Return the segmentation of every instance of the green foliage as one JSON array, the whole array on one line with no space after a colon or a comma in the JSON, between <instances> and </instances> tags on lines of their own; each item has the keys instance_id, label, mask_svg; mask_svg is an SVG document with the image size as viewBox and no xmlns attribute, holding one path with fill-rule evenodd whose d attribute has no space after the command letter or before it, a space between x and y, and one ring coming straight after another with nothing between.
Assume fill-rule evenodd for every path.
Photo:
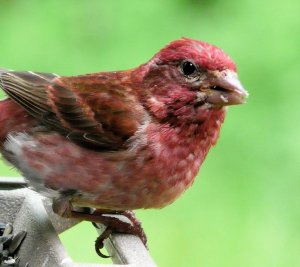
<instances>
[{"instance_id":1,"label":"green foliage","mask_svg":"<svg viewBox=\"0 0 300 267\"><path fill-rule=\"evenodd\" d=\"M194 185L174 204L163 210L138 211L138 215L148 234L150 250L159 266L197 266L208 267L217 266L270 267L300 266L299 252L300 240L299 224L300 220L299 196L300 180L300 157L298 97L300 62L300 36L299 1L289 0L284 2L251 0L210 1L206 0L126 1L74 1L2 0L0 12L0 66L20 70L34 70L69 75L109 70L127 69L145 62L166 43L184 36L207 41L222 47L237 63L241 80L250 93L249 104L230 108L218 145L210 153ZM74 260L99 262L93 250L93 241L83 241L88 237L94 240L96 236L93 226L86 224L62 235L62 239ZM18 175L1 164L1 175Z\"/></svg>"}]
</instances>

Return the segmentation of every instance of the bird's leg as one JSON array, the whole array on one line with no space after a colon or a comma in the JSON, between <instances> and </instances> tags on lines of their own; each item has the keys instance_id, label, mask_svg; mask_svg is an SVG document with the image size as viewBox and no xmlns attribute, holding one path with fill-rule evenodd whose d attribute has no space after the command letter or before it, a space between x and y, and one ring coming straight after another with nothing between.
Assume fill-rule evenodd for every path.
<instances>
[{"instance_id":1,"label":"bird's leg","mask_svg":"<svg viewBox=\"0 0 300 267\"><path fill-rule=\"evenodd\" d=\"M58 199L54 201L52 206L54 211L60 215L60 216L70 218L89 221L93 222L94 226L97 227L95 223L100 223L106 226L106 228L102 234L97 238L95 245L95 249L98 255L102 257L109 257L100 252L104 245L103 241L108 238L110 234L114 232L119 233L132 234L138 236L142 241L147 248L147 239L145 233L142 228L141 224L135 216L134 212L129 210L123 211L106 210L102 209L96 209L92 214L85 212L78 211L74 211L71 203L65 199ZM126 222L117 217L112 215L122 215L129 219L130 222Z\"/></svg>"},{"instance_id":2,"label":"bird's leg","mask_svg":"<svg viewBox=\"0 0 300 267\"><path fill-rule=\"evenodd\" d=\"M53 199L52 204L52 208L54 212L55 213L59 215L64 218L71 218L72 216L71 217L72 212L72 208L73 208L69 200L65 198L61 197L62 198Z\"/></svg>"}]
</instances>

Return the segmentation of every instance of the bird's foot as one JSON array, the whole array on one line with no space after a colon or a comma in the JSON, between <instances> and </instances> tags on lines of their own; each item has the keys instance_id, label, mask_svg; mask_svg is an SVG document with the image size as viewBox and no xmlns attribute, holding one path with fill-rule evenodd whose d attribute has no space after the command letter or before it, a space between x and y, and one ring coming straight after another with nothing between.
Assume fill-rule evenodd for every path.
<instances>
[{"instance_id":1,"label":"bird's foot","mask_svg":"<svg viewBox=\"0 0 300 267\"><path fill-rule=\"evenodd\" d=\"M96 217L93 221L94 226L98 228L96 223L98 222L107 226L104 232L97 238L95 246L96 251L99 256L104 257L102 256L108 257L103 255L100 250L104 247L104 240L108 238L111 233L122 233L135 235L139 237L147 249L147 238L139 220L136 217L134 212L130 210L122 211L110 211L97 209L92 215ZM126 222L119 218L113 215L118 215L126 217L130 222Z\"/></svg>"},{"instance_id":2,"label":"bird's foot","mask_svg":"<svg viewBox=\"0 0 300 267\"><path fill-rule=\"evenodd\" d=\"M129 210L123 211L110 211L97 209L92 215L96 217L93 221L94 226L98 228L97 222L105 225L107 227L104 231L97 239L95 243L95 249L98 255L102 257L108 257L101 252L101 250L104 246L104 240L108 238L111 233L122 233L135 235L139 237L147 249L147 238L145 233L139 221L136 217L133 211ZM126 217L130 222L126 222L120 218L113 215L118 215Z\"/></svg>"}]
</instances>

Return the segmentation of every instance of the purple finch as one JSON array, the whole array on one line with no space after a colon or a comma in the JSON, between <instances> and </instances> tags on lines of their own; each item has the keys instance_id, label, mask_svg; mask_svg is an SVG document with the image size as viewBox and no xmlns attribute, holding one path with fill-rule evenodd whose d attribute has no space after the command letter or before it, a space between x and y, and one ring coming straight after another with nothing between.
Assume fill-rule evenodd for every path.
<instances>
[{"instance_id":1,"label":"purple finch","mask_svg":"<svg viewBox=\"0 0 300 267\"><path fill-rule=\"evenodd\" d=\"M105 72L68 77L34 72L18 72L1 70L1 87L9 98L0 101L0 134L1 152L8 161L19 169L34 190L53 199L53 210L62 216L80 218L88 220L102 222L121 232L138 233L130 226L118 226L102 217L101 213L122 213L123 211L144 208L161 208L171 203L185 191L193 182L209 150L217 141L226 111L226 106L244 103L247 95L238 79L234 62L219 48L204 42L184 38L173 42L162 49L147 63L127 71ZM87 207L100 209L98 214L87 214L74 211L74 207Z\"/></svg>"}]
</instances>

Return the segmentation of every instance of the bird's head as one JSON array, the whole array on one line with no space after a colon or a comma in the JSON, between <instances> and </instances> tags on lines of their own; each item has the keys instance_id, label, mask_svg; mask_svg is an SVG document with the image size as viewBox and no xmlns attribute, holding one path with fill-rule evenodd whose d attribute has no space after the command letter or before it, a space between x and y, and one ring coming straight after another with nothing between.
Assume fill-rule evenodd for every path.
<instances>
[{"instance_id":1,"label":"bird's head","mask_svg":"<svg viewBox=\"0 0 300 267\"><path fill-rule=\"evenodd\" d=\"M182 116L194 120L198 113L213 109L219 109L224 106L240 104L244 103L248 94L241 84L238 78L235 64L229 56L224 51L217 47L207 43L186 38L172 42L161 50L147 63L141 67L143 70L143 84L146 86L142 89L146 95L146 99L148 107L156 117L163 119L170 117L178 117Z\"/></svg>"}]
</instances>

